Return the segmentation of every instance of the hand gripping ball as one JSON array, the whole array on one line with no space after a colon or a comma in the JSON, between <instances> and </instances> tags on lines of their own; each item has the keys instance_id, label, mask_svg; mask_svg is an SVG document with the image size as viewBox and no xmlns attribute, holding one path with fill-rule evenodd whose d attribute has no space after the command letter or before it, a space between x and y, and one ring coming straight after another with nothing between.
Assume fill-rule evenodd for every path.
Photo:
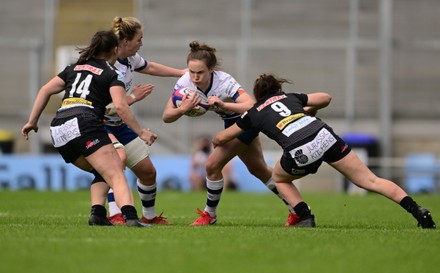
<instances>
[{"instance_id":1,"label":"hand gripping ball","mask_svg":"<svg viewBox=\"0 0 440 273\"><path fill-rule=\"evenodd\" d=\"M174 91L172 97L172 101L175 107L179 107L181 105L183 98L186 94L189 94L190 99L191 98L193 94L197 94L200 96L201 100L199 104L191 110L186 112L185 114L186 116L195 117L201 116L207 112L209 108L208 99L206 95L202 92L199 90L195 90L191 88L187 87L183 87L178 89Z\"/></svg>"}]
</instances>

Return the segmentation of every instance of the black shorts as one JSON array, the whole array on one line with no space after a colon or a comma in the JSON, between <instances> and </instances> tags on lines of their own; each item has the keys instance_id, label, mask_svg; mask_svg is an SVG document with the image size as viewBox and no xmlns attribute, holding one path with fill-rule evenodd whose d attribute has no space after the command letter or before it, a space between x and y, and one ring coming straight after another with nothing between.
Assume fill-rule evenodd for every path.
<instances>
[{"instance_id":1,"label":"black shorts","mask_svg":"<svg viewBox=\"0 0 440 273\"><path fill-rule=\"evenodd\" d=\"M73 162L81 156L87 157L103 146L112 143L101 119L96 115L92 109L85 108L87 109L70 109L57 113L57 114L52 121L50 126L53 145L61 155L67 164Z\"/></svg>"},{"instance_id":2,"label":"black shorts","mask_svg":"<svg viewBox=\"0 0 440 273\"><path fill-rule=\"evenodd\" d=\"M323 161L329 163L338 161L347 155L351 150L348 144L346 144L344 140L334 133L331 127L326 125L314 134L300 141L287 151L285 151L280 161L281 167L288 173L294 175L304 175L314 173L316 173Z\"/></svg>"},{"instance_id":3,"label":"black shorts","mask_svg":"<svg viewBox=\"0 0 440 273\"><path fill-rule=\"evenodd\" d=\"M242 134L237 137L240 141L247 145L250 145L255 138L258 137L259 133L259 131L254 129L246 129ZM236 121L241 117L239 117L232 119L224 120L224 127L225 129L236 123Z\"/></svg>"}]
</instances>

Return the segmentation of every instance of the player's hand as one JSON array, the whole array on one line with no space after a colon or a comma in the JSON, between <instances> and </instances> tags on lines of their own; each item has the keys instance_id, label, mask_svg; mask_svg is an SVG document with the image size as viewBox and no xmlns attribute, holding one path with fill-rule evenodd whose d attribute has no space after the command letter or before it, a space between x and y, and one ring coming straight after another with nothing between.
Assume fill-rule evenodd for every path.
<instances>
[{"instance_id":1,"label":"player's hand","mask_svg":"<svg viewBox=\"0 0 440 273\"><path fill-rule=\"evenodd\" d=\"M198 109L196 108L201 107L197 105L201 102L201 97L197 94L190 94L188 93L183 97L181 105L178 107L185 113L193 109Z\"/></svg>"},{"instance_id":2,"label":"player's hand","mask_svg":"<svg viewBox=\"0 0 440 273\"><path fill-rule=\"evenodd\" d=\"M116 110L113 103L109 103L106 107L105 114L108 115L113 115L117 114Z\"/></svg>"},{"instance_id":3,"label":"player's hand","mask_svg":"<svg viewBox=\"0 0 440 273\"><path fill-rule=\"evenodd\" d=\"M318 111L316 108L308 106L307 106L303 108L306 114L310 116L316 116L316 115Z\"/></svg>"},{"instance_id":4,"label":"player's hand","mask_svg":"<svg viewBox=\"0 0 440 273\"><path fill-rule=\"evenodd\" d=\"M152 145L154 143L158 136L148 128L146 129L142 129L142 131L139 137L143 140L144 140L147 145Z\"/></svg>"},{"instance_id":5,"label":"player's hand","mask_svg":"<svg viewBox=\"0 0 440 273\"><path fill-rule=\"evenodd\" d=\"M209 96L208 99L208 104L215 109L223 109L225 103L217 96Z\"/></svg>"},{"instance_id":6,"label":"player's hand","mask_svg":"<svg viewBox=\"0 0 440 273\"><path fill-rule=\"evenodd\" d=\"M154 85L150 84L138 84L132 88L131 94L133 94L136 102L142 100L150 94L151 94L154 88Z\"/></svg>"},{"instance_id":7,"label":"player's hand","mask_svg":"<svg viewBox=\"0 0 440 273\"><path fill-rule=\"evenodd\" d=\"M27 141L29 138L29 132L33 130L36 132L38 132L39 127L35 124L29 123L28 121L23 127L21 131L22 134L25 138Z\"/></svg>"}]
</instances>

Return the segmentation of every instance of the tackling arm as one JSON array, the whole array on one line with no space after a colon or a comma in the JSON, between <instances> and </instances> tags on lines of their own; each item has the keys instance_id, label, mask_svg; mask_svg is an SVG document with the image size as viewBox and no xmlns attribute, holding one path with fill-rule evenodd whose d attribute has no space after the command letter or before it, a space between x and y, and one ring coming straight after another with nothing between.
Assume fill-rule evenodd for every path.
<instances>
[{"instance_id":1,"label":"tackling arm","mask_svg":"<svg viewBox=\"0 0 440 273\"><path fill-rule=\"evenodd\" d=\"M244 92L237 98L238 99L234 102L224 102L219 98L215 96L212 96L208 97L208 101L211 106L217 107L224 110L233 112L241 114L245 112L251 108L255 103L255 101L248 93Z\"/></svg>"},{"instance_id":2,"label":"tackling arm","mask_svg":"<svg viewBox=\"0 0 440 273\"><path fill-rule=\"evenodd\" d=\"M212 142L214 145L215 146L221 145L226 143L237 137L245 131L236 125L238 124L233 124L233 125L217 133L214 137L212 141Z\"/></svg>"},{"instance_id":3,"label":"tackling arm","mask_svg":"<svg viewBox=\"0 0 440 273\"><path fill-rule=\"evenodd\" d=\"M304 109L306 113L312 116L316 115L318 110L327 107L330 103L332 98L328 93L322 92L315 92L317 93L312 93L308 94L308 100L307 105Z\"/></svg>"}]
</instances>

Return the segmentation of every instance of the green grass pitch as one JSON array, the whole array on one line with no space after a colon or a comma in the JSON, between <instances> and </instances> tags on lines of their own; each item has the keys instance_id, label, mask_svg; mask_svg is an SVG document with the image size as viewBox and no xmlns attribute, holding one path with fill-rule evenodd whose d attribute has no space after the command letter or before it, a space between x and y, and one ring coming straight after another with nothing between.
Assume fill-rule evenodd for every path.
<instances>
[{"instance_id":1,"label":"green grass pitch","mask_svg":"<svg viewBox=\"0 0 440 273\"><path fill-rule=\"evenodd\" d=\"M90 208L88 191L70 192L1 191L0 196L0 272L8 273L23 272L43 273L134 272L217 272L221 273L244 272L256 272L341 273L438 272L440 265L440 230L423 230L417 227L415 219L396 204L381 196L374 194L363 196L349 196L342 194L307 193L303 195L316 217L317 228L311 229L287 228L283 226L288 214L287 208L273 194L256 194L233 192L224 192L218 211L218 222L216 226L200 227L189 227L190 223L196 219L195 208L204 208L206 193L162 191L158 193L156 205L158 213L163 211L174 226L155 226L151 228L102 227L89 227L87 223ZM440 199L438 195L414 195L415 201L429 209L438 225L440 219ZM139 212L141 206L135 192Z\"/></svg>"}]
</instances>

